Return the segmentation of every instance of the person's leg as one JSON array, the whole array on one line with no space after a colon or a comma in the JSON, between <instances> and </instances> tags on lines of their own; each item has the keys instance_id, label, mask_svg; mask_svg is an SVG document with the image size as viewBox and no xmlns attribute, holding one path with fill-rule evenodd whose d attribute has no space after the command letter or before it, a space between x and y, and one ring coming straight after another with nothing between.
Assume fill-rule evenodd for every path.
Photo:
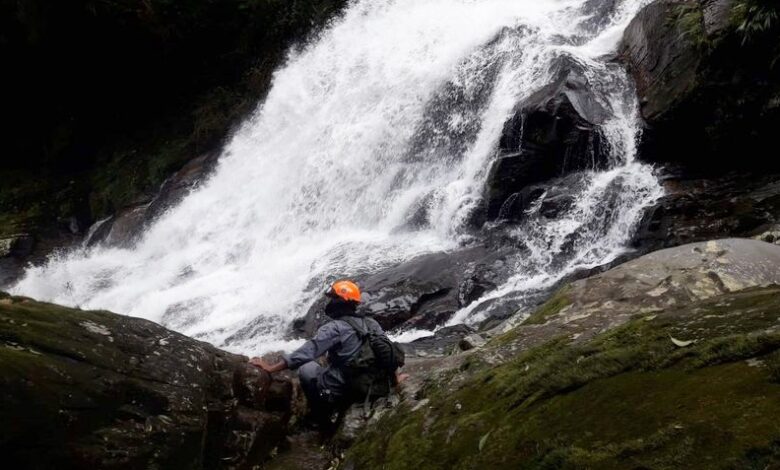
<instances>
[{"instance_id":1,"label":"person's leg","mask_svg":"<svg viewBox=\"0 0 780 470\"><path fill-rule=\"evenodd\" d=\"M301 366L298 370L298 374L302 388L307 399L308 404L312 409L316 406L315 404L321 400L319 385L319 378L324 369L320 364L314 361L311 361Z\"/></svg>"},{"instance_id":2,"label":"person's leg","mask_svg":"<svg viewBox=\"0 0 780 470\"><path fill-rule=\"evenodd\" d=\"M328 369L324 368L318 362L309 362L300 367L298 371L301 386L306 396L309 410L308 418L315 426L319 426L327 432L333 426L332 417L335 409L334 402L335 397L327 387L325 377Z\"/></svg>"}]
</instances>

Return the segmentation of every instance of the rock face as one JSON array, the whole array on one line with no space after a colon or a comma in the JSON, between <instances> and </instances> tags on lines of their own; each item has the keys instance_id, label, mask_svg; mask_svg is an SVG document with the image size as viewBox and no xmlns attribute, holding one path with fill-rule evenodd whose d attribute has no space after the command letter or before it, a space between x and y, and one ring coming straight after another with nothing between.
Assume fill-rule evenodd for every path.
<instances>
[{"instance_id":1,"label":"rock face","mask_svg":"<svg viewBox=\"0 0 780 470\"><path fill-rule=\"evenodd\" d=\"M144 229L167 209L179 202L209 174L216 164L219 153L211 152L189 161L183 168L176 172L163 183L154 197L149 200L141 201L134 205L119 211L108 218L94 224L85 238L84 242L89 246L100 244L111 246L129 246L143 233Z\"/></svg>"},{"instance_id":2,"label":"rock face","mask_svg":"<svg viewBox=\"0 0 780 470\"><path fill-rule=\"evenodd\" d=\"M758 28L755 23L762 21L748 13L750 2L730 0L659 0L648 5L635 17L626 30L620 54L636 82L643 117L647 124L640 153L643 158L653 161L682 163L692 168L708 171L731 170L753 170L760 168L780 168L777 159L765 158L765 149L775 145L774 133L780 123L780 68L776 67L780 44L777 21L766 28ZM777 14L777 6L772 2L757 2L758 7L771 14Z\"/></svg>"},{"instance_id":3,"label":"rock face","mask_svg":"<svg viewBox=\"0 0 780 470\"><path fill-rule=\"evenodd\" d=\"M665 181L666 195L659 200L657 204L646 213L633 239L633 245L642 253L673 246L724 236L757 237L773 243L772 229L780 223L780 175L729 174L718 177L686 177L672 176Z\"/></svg>"},{"instance_id":4,"label":"rock face","mask_svg":"<svg viewBox=\"0 0 780 470\"><path fill-rule=\"evenodd\" d=\"M0 448L7 468L251 468L263 462L285 435L290 415L293 390L291 383L283 378L275 379L247 364L245 357L234 355L176 333L148 321L101 312L80 311L1 294L0 301Z\"/></svg>"},{"instance_id":5,"label":"rock face","mask_svg":"<svg viewBox=\"0 0 780 470\"><path fill-rule=\"evenodd\" d=\"M780 411L780 401L769 398L780 394L780 247L752 240L719 240L660 251L567 286L522 323L494 337L487 344L455 357L413 359L408 371L426 378L411 381L406 401L386 415L348 450L343 468L432 469L471 468L773 468L780 463L780 426L775 418Z\"/></svg>"},{"instance_id":6,"label":"rock face","mask_svg":"<svg viewBox=\"0 0 780 470\"><path fill-rule=\"evenodd\" d=\"M485 194L488 220L510 215L502 213L502 207L507 200L527 186L578 170L600 167L605 164L606 153L602 147L602 138L597 126L607 118L607 112L596 100L580 67L570 61L560 60L554 81L518 105L513 117L505 125L499 145L499 157L491 168Z\"/></svg>"}]
</instances>

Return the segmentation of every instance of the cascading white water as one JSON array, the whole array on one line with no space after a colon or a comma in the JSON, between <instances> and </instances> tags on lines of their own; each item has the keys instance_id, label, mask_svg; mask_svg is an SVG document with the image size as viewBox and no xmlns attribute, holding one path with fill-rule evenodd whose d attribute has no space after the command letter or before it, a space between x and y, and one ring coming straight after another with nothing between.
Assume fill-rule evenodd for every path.
<instances>
[{"instance_id":1,"label":"cascading white water","mask_svg":"<svg viewBox=\"0 0 780 470\"><path fill-rule=\"evenodd\" d=\"M54 257L44 266L29 268L13 292L86 308L101 308L154 320L190 335L246 353L288 346L283 339L291 320L305 312L329 276L376 270L427 252L450 249L465 241L464 225L478 201L504 123L517 103L550 81L550 66L556 58L566 54L584 65L612 117L603 127L615 166L605 172L590 172L572 210L549 224L533 217L517 230L532 249L533 256L517 263L515 275L488 298L550 285L575 268L606 263L621 253L640 212L660 194L650 169L635 162L636 106L624 71L599 59L614 47L627 23L647 0L619 0L614 8L592 8L593 0L358 0L323 34L276 73L270 95L227 146L212 177L177 206L160 218L131 250L97 246ZM225 345L226 338L250 322L264 326L254 337ZM573 234L579 237L578 248L561 263L551 261ZM409 228L409 220L424 206L427 219L421 228ZM600 209L607 191L617 199L609 212ZM466 321L479 302L455 316Z\"/></svg>"}]
</instances>

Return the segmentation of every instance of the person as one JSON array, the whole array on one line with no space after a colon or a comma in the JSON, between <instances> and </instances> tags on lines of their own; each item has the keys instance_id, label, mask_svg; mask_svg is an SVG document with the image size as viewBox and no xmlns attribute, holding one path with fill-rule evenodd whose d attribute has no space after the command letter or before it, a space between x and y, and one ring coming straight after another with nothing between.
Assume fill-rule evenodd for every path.
<instances>
[{"instance_id":1,"label":"person","mask_svg":"<svg viewBox=\"0 0 780 470\"><path fill-rule=\"evenodd\" d=\"M308 402L313 417L317 420L329 419L338 408L364 398L355 396L353 382L359 379L354 372L355 358L361 356L368 333L385 339L390 345L382 328L374 319L367 317L357 310L361 300L360 288L351 280L343 280L334 283L325 294L329 299L324 312L331 320L319 328L314 337L290 354L284 354L281 361L271 365L260 357L251 358L250 363L271 373L287 369L297 370L301 385ZM386 374L392 385L396 385L406 377L393 369ZM327 354L328 366L323 366L317 360ZM375 395L389 393L389 389L383 392L377 387Z\"/></svg>"}]
</instances>

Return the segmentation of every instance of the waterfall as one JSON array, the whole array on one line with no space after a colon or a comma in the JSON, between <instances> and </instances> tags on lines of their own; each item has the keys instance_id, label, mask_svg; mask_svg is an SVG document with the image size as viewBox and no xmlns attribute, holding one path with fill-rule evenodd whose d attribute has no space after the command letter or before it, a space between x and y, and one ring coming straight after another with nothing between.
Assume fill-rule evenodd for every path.
<instances>
[{"instance_id":1,"label":"waterfall","mask_svg":"<svg viewBox=\"0 0 780 470\"><path fill-rule=\"evenodd\" d=\"M287 64L275 73L270 94L227 144L211 177L158 219L131 248L97 246L52 256L45 265L29 268L12 292L84 308L99 308L154 320L179 331L245 353L291 346L285 339L291 320L303 314L334 275L371 272L425 253L451 249L469 242L468 220L480 198L502 129L517 103L550 82L552 62L565 54L583 65L611 116L601 128L611 151L612 168L584 172L572 209L551 222L531 215L512 235L525 240L532 254L515 259L508 282L457 315L455 321L475 321L486 313L478 308L491 299L512 298L527 290L551 285L572 270L607 263L621 254L641 213L661 192L650 168L635 161L638 128L636 100L624 70L603 58L616 47L624 28L647 0L357 0L312 43L289 56ZM257 336L241 343L225 343L240 327L259 320L264 327ZM425 224L409 223L424 205ZM576 237L576 249L563 248ZM605 198L614 199L606 211Z\"/></svg>"}]
</instances>

